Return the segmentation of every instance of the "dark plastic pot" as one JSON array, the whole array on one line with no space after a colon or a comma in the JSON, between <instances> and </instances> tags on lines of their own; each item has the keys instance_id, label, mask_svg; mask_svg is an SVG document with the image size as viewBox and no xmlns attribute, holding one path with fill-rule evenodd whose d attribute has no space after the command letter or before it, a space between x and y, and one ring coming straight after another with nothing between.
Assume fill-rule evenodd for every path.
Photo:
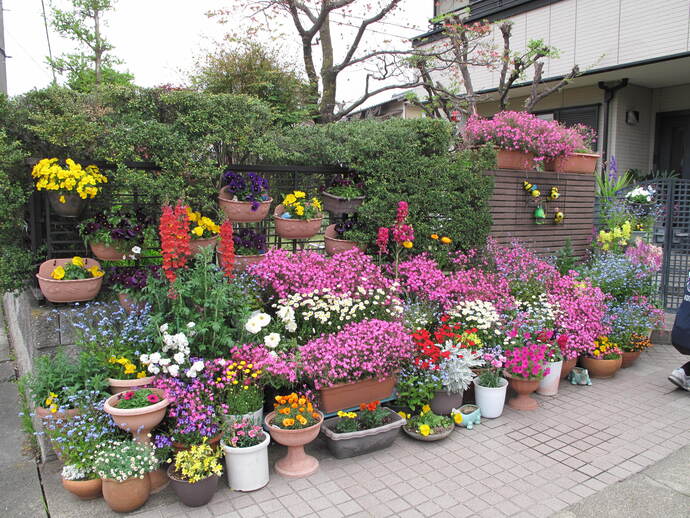
<instances>
[{"instance_id":1,"label":"dark plastic pot","mask_svg":"<svg viewBox=\"0 0 690 518\"><path fill-rule=\"evenodd\" d=\"M87 200L81 198L77 193L62 193L59 191L52 191L47 193L49 203L54 212L58 215L64 217L76 218L80 216L86 206ZM62 195L64 195L64 202L59 201Z\"/></svg>"},{"instance_id":2,"label":"dark plastic pot","mask_svg":"<svg viewBox=\"0 0 690 518\"><path fill-rule=\"evenodd\" d=\"M452 410L460 407L463 403L463 391L458 393L448 392L444 389L436 391L436 394L430 402L431 409L435 414L442 415L450 415Z\"/></svg>"},{"instance_id":3,"label":"dark plastic pot","mask_svg":"<svg viewBox=\"0 0 690 518\"><path fill-rule=\"evenodd\" d=\"M401 427L406 424L406 420L391 409L387 409L393 418L391 422L379 427L367 430L345 433L337 433L333 430L341 418L336 417L327 420L322 424L321 431L325 439L329 451L338 459L354 457L389 447L398 435Z\"/></svg>"},{"instance_id":4,"label":"dark plastic pot","mask_svg":"<svg viewBox=\"0 0 690 518\"><path fill-rule=\"evenodd\" d=\"M190 483L175 477L174 464L168 468L168 475L170 479L170 484L173 490L181 502L185 505L191 507L199 507L205 505L213 498L218 486L219 477L214 475L195 483Z\"/></svg>"}]
</instances>

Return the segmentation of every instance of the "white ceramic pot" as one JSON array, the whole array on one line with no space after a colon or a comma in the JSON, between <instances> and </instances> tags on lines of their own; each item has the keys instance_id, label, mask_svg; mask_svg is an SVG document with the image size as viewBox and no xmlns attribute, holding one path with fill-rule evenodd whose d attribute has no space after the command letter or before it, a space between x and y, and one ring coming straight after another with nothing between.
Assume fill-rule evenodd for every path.
<instances>
[{"instance_id":1,"label":"white ceramic pot","mask_svg":"<svg viewBox=\"0 0 690 518\"><path fill-rule=\"evenodd\" d=\"M478 384L478 379L474 379L475 393L475 398L476 404L480 407L481 417L492 418L497 418L502 414L505 402L508 383L507 379L501 378L499 387L494 388L482 386Z\"/></svg>"},{"instance_id":2,"label":"white ceramic pot","mask_svg":"<svg viewBox=\"0 0 690 518\"><path fill-rule=\"evenodd\" d=\"M562 370L563 362L562 360L557 362L549 362L548 366L551 371L540 381L539 386L536 392L541 395L548 396L553 396L557 395L560 381L560 375Z\"/></svg>"},{"instance_id":3,"label":"white ceramic pot","mask_svg":"<svg viewBox=\"0 0 690 518\"><path fill-rule=\"evenodd\" d=\"M249 421L253 424L260 426L263 424L263 408L261 408L256 411L246 414L241 415L231 414L227 414L223 415L223 419L226 423L231 424L245 420Z\"/></svg>"},{"instance_id":4,"label":"white ceramic pot","mask_svg":"<svg viewBox=\"0 0 690 518\"><path fill-rule=\"evenodd\" d=\"M228 484L231 489L238 491L254 491L260 489L268 484L269 480L268 446L270 442L270 435L264 432L265 438L263 442L255 446L243 448L237 448L229 447L223 443L220 443L224 451Z\"/></svg>"}]
</instances>

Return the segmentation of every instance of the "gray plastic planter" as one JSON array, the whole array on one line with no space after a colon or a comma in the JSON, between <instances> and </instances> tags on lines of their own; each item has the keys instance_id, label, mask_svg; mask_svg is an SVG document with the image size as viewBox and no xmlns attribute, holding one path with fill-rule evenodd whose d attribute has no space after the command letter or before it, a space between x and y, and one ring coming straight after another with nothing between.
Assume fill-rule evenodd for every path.
<instances>
[{"instance_id":1,"label":"gray plastic planter","mask_svg":"<svg viewBox=\"0 0 690 518\"><path fill-rule=\"evenodd\" d=\"M321 431L326 441L327 447L334 457L339 459L357 456L386 448L392 444L399 433L400 428L406 424L406 420L391 409L386 409L393 417L393 421L380 427L367 430L348 433L335 433L333 429L340 418L336 417L325 420L321 427Z\"/></svg>"}]
</instances>

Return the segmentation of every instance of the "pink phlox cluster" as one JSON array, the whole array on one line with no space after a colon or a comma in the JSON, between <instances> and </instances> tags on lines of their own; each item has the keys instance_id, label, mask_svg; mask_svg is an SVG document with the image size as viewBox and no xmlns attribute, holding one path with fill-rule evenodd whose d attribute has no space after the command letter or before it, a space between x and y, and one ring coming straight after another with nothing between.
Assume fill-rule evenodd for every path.
<instances>
[{"instance_id":1,"label":"pink phlox cluster","mask_svg":"<svg viewBox=\"0 0 690 518\"><path fill-rule=\"evenodd\" d=\"M663 259L663 250L659 247L645 242L641 239L637 239L634 245L628 246L625 252L626 256L631 263L636 266L641 266L647 269L650 273L654 273L660 271Z\"/></svg>"},{"instance_id":2,"label":"pink phlox cluster","mask_svg":"<svg viewBox=\"0 0 690 518\"><path fill-rule=\"evenodd\" d=\"M297 382L297 364L294 354L287 352L281 352L271 351L263 344L243 344L231 348L229 354L229 361L236 362L245 361L253 365L254 369L259 369L270 376L284 379L291 383Z\"/></svg>"},{"instance_id":3,"label":"pink phlox cluster","mask_svg":"<svg viewBox=\"0 0 690 518\"><path fill-rule=\"evenodd\" d=\"M548 374L550 369L545 366L545 361L548 345L544 343L532 342L528 340L525 345L512 349L508 349L504 352L506 359L504 365L505 370L511 375L525 379L538 378Z\"/></svg>"},{"instance_id":4,"label":"pink phlox cluster","mask_svg":"<svg viewBox=\"0 0 690 518\"><path fill-rule=\"evenodd\" d=\"M545 283L551 281L559 276L558 270L552 265L532 252L528 250L518 241L513 241L509 247L501 245L491 238L487 239L487 250L497 272L503 277L512 280L528 281L534 279Z\"/></svg>"}]
</instances>

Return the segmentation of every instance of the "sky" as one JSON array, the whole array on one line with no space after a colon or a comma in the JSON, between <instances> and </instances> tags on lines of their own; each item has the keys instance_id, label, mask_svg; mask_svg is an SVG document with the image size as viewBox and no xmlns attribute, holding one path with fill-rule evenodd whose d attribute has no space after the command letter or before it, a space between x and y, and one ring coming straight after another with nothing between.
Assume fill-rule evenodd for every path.
<instances>
[{"instance_id":1,"label":"sky","mask_svg":"<svg viewBox=\"0 0 690 518\"><path fill-rule=\"evenodd\" d=\"M155 86L164 84L183 85L196 60L223 39L228 28L207 17L207 11L230 6L234 0L117 0L114 12L107 13L107 25L103 32L115 47L114 54L125 62L119 69L126 69L135 76L135 83L142 86ZM52 78L50 69L45 62L48 50L40 0L3 0L4 8L5 44L7 55L8 94L12 96L48 85ZM371 26L375 31L367 43L369 47L392 46L426 30L428 20L432 14L432 0L404 0L399 11L384 20L388 23ZM362 70L350 72L339 81L339 100L348 101L359 97L363 88L365 74ZM348 46L344 43L354 36L359 15L366 14L360 12L334 17L345 24L338 26L339 34L334 39L338 51L342 53ZM292 37L279 37L276 42L281 48L286 60L301 63L301 50ZM72 49L72 42L63 38L49 27L51 45L54 57ZM291 26L272 23L272 34L289 33ZM235 28L251 23L247 18L238 18L229 23ZM376 101L387 100L395 91L382 94ZM51 0L57 5L63 7L69 4L67 0ZM50 0L44 0L49 17ZM362 4L372 3L362 0Z\"/></svg>"}]
</instances>

